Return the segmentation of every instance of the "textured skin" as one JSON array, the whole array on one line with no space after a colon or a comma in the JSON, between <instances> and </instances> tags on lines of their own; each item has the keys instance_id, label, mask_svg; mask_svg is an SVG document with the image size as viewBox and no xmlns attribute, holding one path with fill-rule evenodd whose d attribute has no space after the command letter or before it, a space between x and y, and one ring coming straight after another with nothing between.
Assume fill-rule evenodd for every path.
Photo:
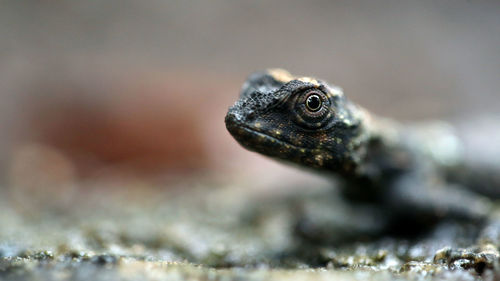
<instances>
[{"instance_id":1,"label":"textured skin","mask_svg":"<svg viewBox=\"0 0 500 281\"><path fill-rule=\"evenodd\" d=\"M229 110L225 119L226 127L231 134L241 145L249 150L316 170L326 171L339 176L344 180L343 193L354 202L363 202L379 206L389 214L408 219L451 217L481 219L489 212L490 204L489 200L475 194L456 184L447 181L445 173L461 166L458 141L443 123L419 128L404 127L395 122L374 116L348 100L341 89L314 78L293 76L285 70L271 69L252 74L244 84L239 99ZM306 102L311 94L321 97L321 108L317 111L309 110Z\"/></svg>"}]
</instances>

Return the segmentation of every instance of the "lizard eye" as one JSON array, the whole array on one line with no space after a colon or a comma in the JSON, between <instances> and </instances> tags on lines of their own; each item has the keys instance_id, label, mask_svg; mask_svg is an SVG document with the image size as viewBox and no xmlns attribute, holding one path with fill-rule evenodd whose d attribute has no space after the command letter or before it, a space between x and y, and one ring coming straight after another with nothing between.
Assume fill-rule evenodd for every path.
<instances>
[{"instance_id":1,"label":"lizard eye","mask_svg":"<svg viewBox=\"0 0 500 281\"><path fill-rule=\"evenodd\" d=\"M318 129L326 125L328 121L332 116L330 106L330 102L327 96L320 90L315 88L313 89L309 89L297 95L295 102L294 108L295 112L295 118L294 119L297 124L308 129Z\"/></svg>"},{"instance_id":2,"label":"lizard eye","mask_svg":"<svg viewBox=\"0 0 500 281\"><path fill-rule=\"evenodd\" d=\"M307 109L313 112L315 112L321 109L322 103L320 96L314 93L313 94L309 94L307 98L306 99L306 105Z\"/></svg>"}]
</instances>

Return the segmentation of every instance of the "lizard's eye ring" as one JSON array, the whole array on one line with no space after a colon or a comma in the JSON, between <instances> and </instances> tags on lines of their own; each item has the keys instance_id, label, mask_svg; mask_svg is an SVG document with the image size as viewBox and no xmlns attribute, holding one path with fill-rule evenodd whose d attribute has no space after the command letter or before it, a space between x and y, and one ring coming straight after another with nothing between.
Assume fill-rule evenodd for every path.
<instances>
[{"instance_id":1,"label":"lizard's eye ring","mask_svg":"<svg viewBox=\"0 0 500 281\"><path fill-rule=\"evenodd\" d=\"M294 117L294 121L299 125L305 128L310 129L317 129L321 128L327 124L329 119L331 119L333 115L330 106L330 100L324 92L316 88L308 89L297 94L293 107L295 112Z\"/></svg>"},{"instance_id":2,"label":"lizard's eye ring","mask_svg":"<svg viewBox=\"0 0 500 281\"><path fill-rule=\"evenodd\" d=\"M305 104L307 109L312 112L316 112L321 109L323 103L319 95L314 93L312 93L307 96Z\"/></svg>"}]
</instances>

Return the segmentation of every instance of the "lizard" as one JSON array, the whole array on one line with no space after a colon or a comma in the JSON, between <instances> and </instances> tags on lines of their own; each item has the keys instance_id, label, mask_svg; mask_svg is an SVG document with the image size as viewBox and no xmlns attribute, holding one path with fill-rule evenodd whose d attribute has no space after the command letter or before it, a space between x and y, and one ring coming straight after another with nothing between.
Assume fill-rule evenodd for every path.
<instances>
[{"instance_id":1,"label":"lizard","mask_svg":"<svg viewBox=\"0 0 500 281\"><path fill-rule=\"evenodd\" d=\"M251 74L243 85L237 102L230 107L225 118L226 128L236 141L245 148L272 158L335 176L343 181L341 192L350 202L378 206L389 220L398 223L405 220L409 226L418 220L431 224L444 218L454 218L462 220L485 221L492 208L491 200L458 182L450 181L448 174L458 172L464 165L460 152L460 142L448 125L442 123L426 126L406 126L396 121L378 116L349 100L341 88L319 79L303 76L294 76L284 69L270 69Z\"/></svg>"}]
</instances>

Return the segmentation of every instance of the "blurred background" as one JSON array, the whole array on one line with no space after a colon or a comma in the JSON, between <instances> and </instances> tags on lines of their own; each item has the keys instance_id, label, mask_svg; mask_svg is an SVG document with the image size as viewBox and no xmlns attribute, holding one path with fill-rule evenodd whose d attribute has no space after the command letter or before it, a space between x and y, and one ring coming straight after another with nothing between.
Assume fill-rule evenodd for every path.
<instances>
[{"instance_id":1,"label":"blurred background","mask_svg":"<svg viewBox=\"0 0 500 281\"><path fill-rule=\"evenodd\" d=\"M271 67L282 67L296 74L319 77L342 87L348 97L378 114L406 121L443 119L459 125L467 122L476 128L481 127L474 120L493 119L500 105L500 2L496 0L446 0L406 1L396 0L226 1L222 0L166 1L32 1L0 1L0 188L15 198L65 196L62 191L91 188L87 183L105 181L120 188L133 182L161 182L161 188L199 178L219 182L236 182L240 179L264 182L283 177L283 172L298 178L306 175L241 149L225 130L223 121L227 108L236 101L241 84L251 72ZM476 142L491 147L492 138L483 138Z\"/></svg>"}]
</instances>

